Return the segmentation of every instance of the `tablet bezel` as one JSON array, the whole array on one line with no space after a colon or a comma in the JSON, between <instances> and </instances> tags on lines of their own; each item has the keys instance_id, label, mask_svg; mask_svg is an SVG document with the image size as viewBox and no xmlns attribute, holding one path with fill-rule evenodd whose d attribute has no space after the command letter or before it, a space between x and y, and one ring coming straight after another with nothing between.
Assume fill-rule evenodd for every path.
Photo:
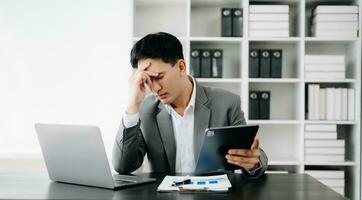
<instances>
[{"instance_id":1,"label":"tablet bezel","mask_svg":"<svg viewBox=\"0 0 362 200\"><path fill-rule=\"evenodd\" d=\"M222 152L226 153L230 145L233 148L250 149L257 133L260 125L238 125L236 126L214 127L207 128L204 133L202 145L197 161L195 170L195 174L206 174L223 173L237 169L240 169L241 167L231 164L226 161L225 155L222 155ZM241 143L235 141L243 141ZM226 144L222 144L222 143L229 142ZM219 146L223 145L223 147Z\"/></svg>"}]
</instances>

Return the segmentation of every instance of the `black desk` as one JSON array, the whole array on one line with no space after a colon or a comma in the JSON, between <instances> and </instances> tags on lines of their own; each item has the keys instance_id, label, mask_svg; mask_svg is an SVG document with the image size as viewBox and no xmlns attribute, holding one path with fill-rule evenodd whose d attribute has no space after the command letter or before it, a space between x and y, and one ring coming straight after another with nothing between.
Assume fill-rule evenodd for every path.
<instances>
[{"instance_id":1,"label":"black desk","mask_svg":"<svg viewBox=\"0 0 362 200\"><path fill-rule=\"evenodd\" d=\"M181 199L194 200L203 199L207 200L228 199L236 199L240 200L244 199L253 200L259 199L278 200L322 200L326 199L330 200L345 199L340 195L322 184L315 179L308 175L300 174L279 174L267 175L258 180L246 180L239 174L230 174L229 178L233 186L229 193L208 193L190 194L168 193L157 193L156 188L162 180L165 175L157 174L150 174L151 177L156 177L158 182L115 191L105 189L75 185L51 182L46 174L0 174L0 199L120 199L125 200L130 199L134 200L151 199Z\"/></svg>"}]
</instances>

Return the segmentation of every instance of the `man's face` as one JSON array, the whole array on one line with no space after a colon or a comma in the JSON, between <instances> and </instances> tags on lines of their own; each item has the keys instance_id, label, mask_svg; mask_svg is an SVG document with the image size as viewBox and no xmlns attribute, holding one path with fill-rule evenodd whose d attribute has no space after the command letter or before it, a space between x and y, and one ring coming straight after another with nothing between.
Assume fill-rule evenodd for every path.
<instances>
[{"instance_id":1,"label":"man's face","mask_svg":"<svg viewBox=\"0 0 362 200\"><path fill-rule=\"evenodd\" d=\"M149 71L158 73L158 77L151 77L151 83L149 86L151 90L162 103L167 104L172 104L176 99L182 95L183 87L182 79L186 76L186 70L185 64L183 60L178 60L176 64L173 67L171 64L163 62L161 59L143 59L138 61L138 69L144 69L145 71Z\"/></svg>"}]
</instances>

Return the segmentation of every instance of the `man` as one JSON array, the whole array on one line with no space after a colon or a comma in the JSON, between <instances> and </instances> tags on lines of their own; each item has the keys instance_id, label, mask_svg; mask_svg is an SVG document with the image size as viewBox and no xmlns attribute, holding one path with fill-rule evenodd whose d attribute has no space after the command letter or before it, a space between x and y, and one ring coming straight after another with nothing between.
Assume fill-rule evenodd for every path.
<instances>
[{"instance_id":1,"label":"man","mask_svg":"<svg viewBox=\"0 0 362 200\"><path fill-rule=\"evenodd\" d=\"M147 35L135 44L131 52L131 63L133 68L137 69L129 80L130 90L128 106L116 137L116 141L113 150L113 163L115 170L121 173L130 173L142 165L144 156L147 153L152 171L169 173L192 173L195 169L196 162L202 145L201 142L206 128L246 124L240 105L240 96L221 89L214 89L201 86L190 76L186 75L186 65L182 51L182 46L179 40L171 34L161 32ZM259 141L256 136L251 149L230 149L225 158L229 163L239 166L243 170L243 174L249 177L258 177L263 174L267 167L267 156L259 146ZM146 87L154 94L146 96Z\"/></svg>"}]
</instances>

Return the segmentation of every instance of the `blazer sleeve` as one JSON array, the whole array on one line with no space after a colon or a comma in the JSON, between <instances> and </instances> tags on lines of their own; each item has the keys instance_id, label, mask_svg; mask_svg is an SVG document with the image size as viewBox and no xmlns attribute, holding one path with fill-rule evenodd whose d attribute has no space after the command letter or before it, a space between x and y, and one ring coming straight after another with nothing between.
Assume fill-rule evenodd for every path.
<instances>
[{"instance_id":1,"label":"blazer sleeve","mask_svg":"<svg viewBox=\"0 0 362 200\"><path fill-rule=\"evenodd\" d=\"M245 116L244 118L244 113L241 109L241 103L240 96L238 95L236 95L236 98L233 106L232 107L228 117L229 119L230 125L246 125Z\"/></svg>"},{"instance_id":2,"label":"blazer sleeve","mask_svg":"<svg viewBox=\"0 0 362 200\"><path fill-rule=\"evenodd\" d=\"M246 122L243 111L241 109L241 103L240 96L237 95L236 100L229 117L231 126L232 125L246 125ZM258 178L262 175L263 175L266 170L268 166L268 159L266 154L260 147L260 165L261 165L260 169L255 172L256 173L251 174L246 170L242 168L243 174L245 177L252 178Z\"/></svg>"},{"instance_id":3,"label":"blazer sleeve","mask_svg":"<svg viewBox=\"0 0 362 200\"><path fill-rule=\"evenodd\" d=\"M116 171L121 174L128 174L136 170L142 165L143 161L146 151L146 144L144 140L143 135L140 128L140 122L134 126L129 128L125 128L122 122L116 136L116 140L114 146L113 145L112 162L113 166Z\"/></svg>"}]
</instances>

